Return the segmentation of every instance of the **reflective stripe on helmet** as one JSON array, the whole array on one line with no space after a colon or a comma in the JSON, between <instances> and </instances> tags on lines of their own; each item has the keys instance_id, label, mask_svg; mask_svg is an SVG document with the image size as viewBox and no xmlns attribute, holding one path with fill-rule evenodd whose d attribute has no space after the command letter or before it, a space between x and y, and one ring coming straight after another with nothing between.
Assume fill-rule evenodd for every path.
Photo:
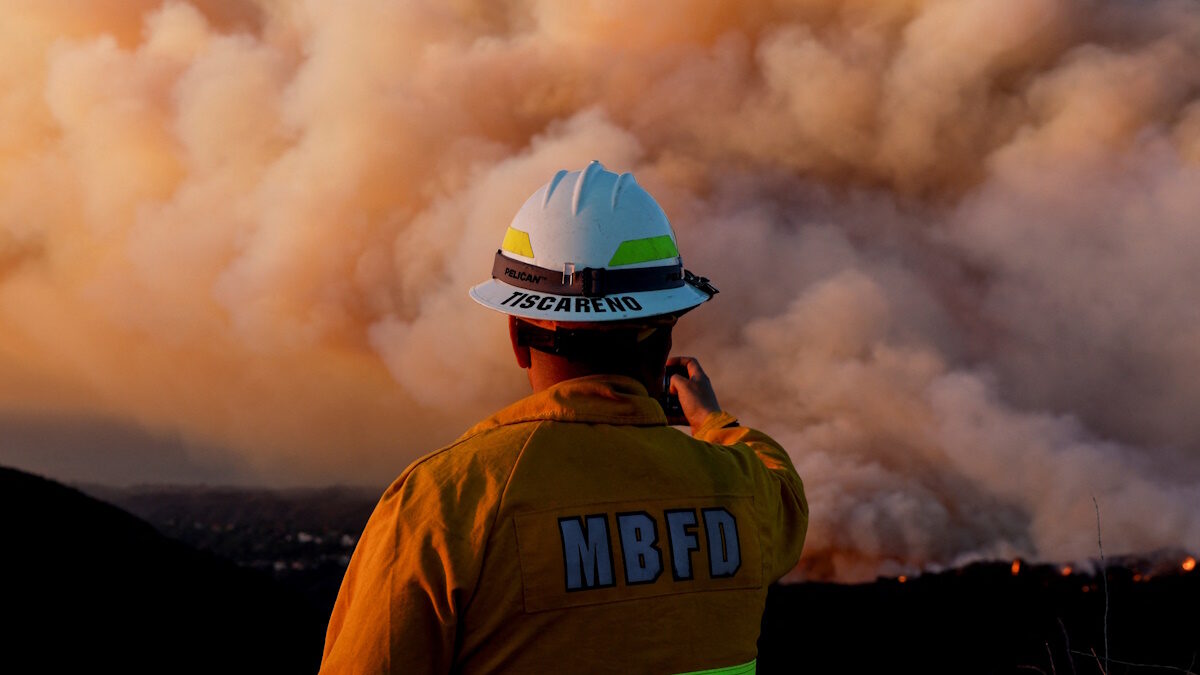
<instances>
[{"instance_id":1,"label":"reflective stripe on helmet","mask_svg":"<svg viewBox=\"0 0 1200 675\"><path fill-rule=\"evenodd\" d=\"M679 253L673 239L668 235L658 236L624 241L619 246L608 264L610 266L620 266L678 257Z\"/></svg>"},{"instance_id":2,"label":"reflective stripe on helmet","mask_svg":"<svg viewBox=\"0 0 1200 675\"><path fill-rule=\"evenodd\" d=\"M514 254L528 258L535 258L528 233L509 227L506 232L501 248Z\"/></svg>"},{"instance_id":3,"label":"reflective stripe on helmet","mask_svg":"<svg viewBox=\"0 0 1200 675\"><path fill-rule=\"evenodd\" d=\"M705 670L678 674L681 675L754 675L756 672L756 659L743 664L721 668Z\"/></svg>"}]
</instances>

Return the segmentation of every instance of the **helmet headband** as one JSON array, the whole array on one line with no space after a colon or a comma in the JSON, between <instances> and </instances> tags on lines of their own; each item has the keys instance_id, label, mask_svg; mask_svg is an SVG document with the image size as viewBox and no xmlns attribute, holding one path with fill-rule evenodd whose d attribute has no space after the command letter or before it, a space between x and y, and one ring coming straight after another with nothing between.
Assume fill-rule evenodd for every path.
<instances>
[{"instance_id":1,"label":"helmet headband","mask_svg":"<svg viewBox=\"0 0 1200 675\"><path fill-rule=\"evenodd\" d=\"M493 278L523 289L564 296L600 297L604 295L677 288L685 284L685 274L681 264L617 270L591 267L575 270L571 264L565 270L554 270L512 259L498 250L495 257L492 273Z\"/></svg>"}]
</instances>

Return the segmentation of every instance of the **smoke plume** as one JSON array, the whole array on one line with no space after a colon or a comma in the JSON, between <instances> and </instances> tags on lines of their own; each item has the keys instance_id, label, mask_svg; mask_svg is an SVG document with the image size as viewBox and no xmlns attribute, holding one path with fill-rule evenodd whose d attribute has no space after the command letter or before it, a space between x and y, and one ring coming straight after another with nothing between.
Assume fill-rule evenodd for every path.
<instances>
[{"instance_id":1,"label":"smoke plume","mask_svg":"<svg viewBox=\"0 0 1200 675\"><path fill-rule=\"evenodd\" d=\"M703 360L726 408L785 443L807 484L814 519L801 575L849 580L993 557L1080 558L1096 554L1095 496L1109 552L1200 544L1200 310L1200 5L1193 0L825 0L731 3L703 0L605 3L243 0L17 0L0 10L0 410L7 415L96 415L191 440L274 482L387 481L414 458L452 440L472 422L529 390L511 357L504 320L467 300L466 288L486 277L505 226L525 198L560 168L579 169L592 159L635 174L672 218L687 267L714 279L722 294L681 321L675 343Z\"/></svg>"}]
</instances>

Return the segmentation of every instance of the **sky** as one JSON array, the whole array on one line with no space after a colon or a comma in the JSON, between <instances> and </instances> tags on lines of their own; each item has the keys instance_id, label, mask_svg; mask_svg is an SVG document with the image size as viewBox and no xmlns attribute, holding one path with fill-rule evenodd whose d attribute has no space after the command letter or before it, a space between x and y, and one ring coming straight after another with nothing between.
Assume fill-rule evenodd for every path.
<instances>
[{"instance_id":1,"label":"sky","mask_svg":"<svg viewBox=\"0 0 1200 675\"><path fill-rule=\"evenodd\" d=\"M729 3L707 0L637 2L318 0L14 0L0 11L0 462L76 483L386 484L414 459L451 441L480 418L529 392L511 356L504 319L468 300L466 289L486 278L506 225L524 200L559 169L580 169L593 159L636 176L671 218L686 267L711 278L722 293L679 323L676 349L701 358L725 407L786 446L806 484L813 516L802 575L851 581L990 558L1068 559L1095 556L1098 510L1108 553L1200 545L1200 303L1200 8L1193 0L823 0Z\"/></svg>"}]
</instances>

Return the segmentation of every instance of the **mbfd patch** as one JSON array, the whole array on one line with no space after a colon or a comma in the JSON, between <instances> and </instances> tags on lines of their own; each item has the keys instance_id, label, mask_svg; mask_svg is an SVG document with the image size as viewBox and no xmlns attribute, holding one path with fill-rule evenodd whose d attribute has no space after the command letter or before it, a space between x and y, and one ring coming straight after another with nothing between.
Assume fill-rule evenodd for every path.
<instances>
[{"instance_id":1,"label":"mbfd patch","mask_svg":"<svg viewBox=\"0 0 1200 675\"><path fill-rule=\"evenodd\" d=\"M762 587L761 553L751 497L712 497L647 503L605 504L518 515L515 519L527 612L694 591Z\"/></svg>"}]
</instances>

